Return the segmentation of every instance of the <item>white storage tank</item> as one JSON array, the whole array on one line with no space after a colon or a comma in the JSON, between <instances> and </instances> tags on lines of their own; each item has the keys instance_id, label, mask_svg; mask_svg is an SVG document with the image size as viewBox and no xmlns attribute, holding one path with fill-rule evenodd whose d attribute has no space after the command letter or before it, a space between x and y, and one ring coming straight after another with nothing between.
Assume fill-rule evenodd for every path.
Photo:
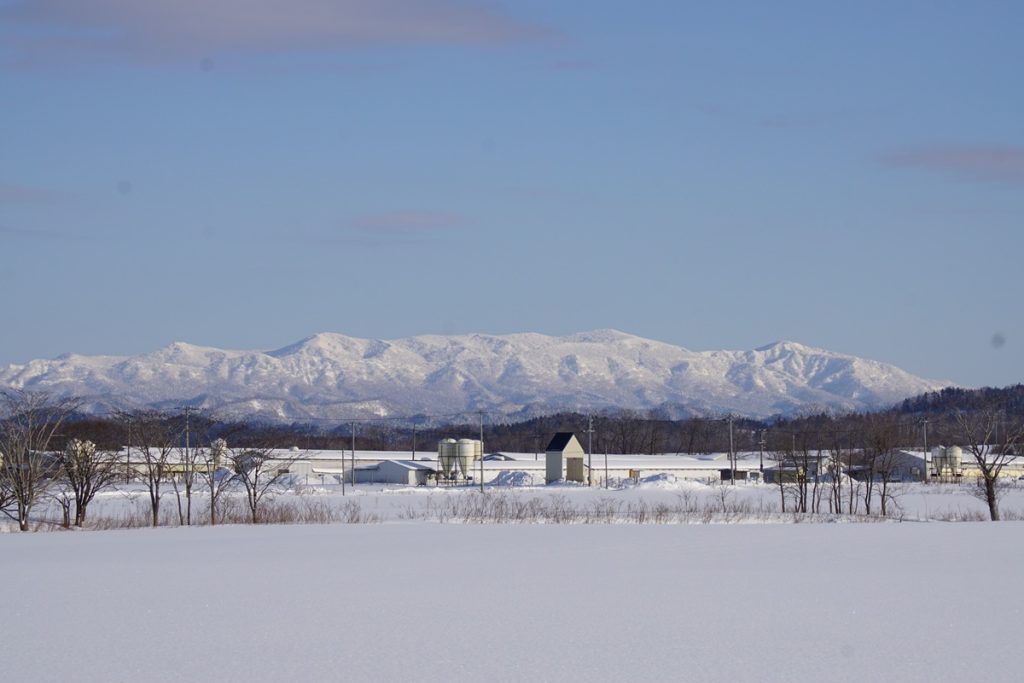
<instances>
[{"instance_id":1,"label":"white storage tank","mask_svg":"<svg viewBox=\"0 0 1024 683\"><path fill-rule=\"evenodd\" d=\"M943 472L946 465L946 449L942 446L936 446L931 449L931 467L937 476L943 476Z\"/></svg>"},{"instance_id":2,"label":"white storage tank","mask_svg":"<svg viewBox=\"0 0 1024 683\"><path fill-rule=\"evenodd\" d=\"M960 474L962 471L962 449L958 446L951 446L946 449L946 454L947 466L952 470L953 474Z\"/></svg>"},{"instance_id":3,"label":"white storage tank","mask_svg":"<svg viewBox=\"0 0 1024 683\"><path fill-rule=\"evenodd\" d=\"M441 439L438 445L438 463L441 476L446 479L454 478L457 467L457 458L458 452L456 439L451 438Z\"/></svg>"},{"instance_id":4,"label":"white storage tank","mask_svg":"<svg viewBox=\"0 0 1024 683\"><path fill-rule=\"evenodd\" d=\"M473 463L480 455L481 446L479 441L467 438L459 439L457 444L458 452L458 465L463 477L468 478L471 473Z\"/></svg>"}]
</instances>

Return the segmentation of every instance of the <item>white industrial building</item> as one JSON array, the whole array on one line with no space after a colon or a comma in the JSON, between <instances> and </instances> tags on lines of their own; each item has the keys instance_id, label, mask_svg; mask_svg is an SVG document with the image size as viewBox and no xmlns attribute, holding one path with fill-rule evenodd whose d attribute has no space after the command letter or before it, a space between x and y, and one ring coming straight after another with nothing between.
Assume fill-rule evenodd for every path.
<instances>
[{"instance_id":1,"label":"white industrial building","mask_svg":"<svg viewBox=\"0 0 1024 683\"><path fill-rule=\"evenodd\" d=\"M727 453L694 456L662 454L656 455L588 454L572 431L555 434L543 453L484 453L482 442L471 439L442 439L436 452L323 450L280 449L273 452L267 471L284 474L289 484L346 484L390 484L406 486L479 485L480 481L491 486L535 486L565 482L598 486L665 475L708 484L731 479L733 468ZM932 482L972 483L981 475L975 459L958 446L936 446L928 452L899 449L874 463L883 462L890 481L921 481L926 470ZM755 452L736 453L735 471L738 480L776 482L796 467ZM1004 479L1024 479L1024 456L1008 456L999 476ZM120 451L127 471L138 477L142 456L137 447ZM865 462L855 454L851 464L839 462L843 472L857 479L865 475ZM179 476L184 466L178 453L172 453L165 468L169 478ZM814 477L815 458L805 476ZM205 471L203 464L193 467ZM827 458L821 464L829 466Z\"/></svg>"},{"instance_id":2,"label":"white industrial building","mask_svg":"<svg viewBox=\"0 0 1024 683\"><path fill-rule=\"evenodd\" d=\"M534 453L504 453L487 455L482 459L483 481L489 485L537 485L566 481L584 484L589 479L594 486L604 486L606 481L637 480L668 473L682 480L711 483L727 480L731 470L727 453L708 456L593 454L588 465L586 454L582 450L564 458L560 477L552 480L547 452L540 456ZM427 459L419 455L413 461L409 452L357 451L355 455L355 478L357 483L418 485L479 484L482 461L471 462L466 479L454 477L448 481L437 475L444 469L436 458ZM290 472L308 483L319 481L339 482L343 471L347 482L352 483L352 451L317 451L307 458L289 463ZM757 452L737 454L736 469L754 482L759 479L760 465ZM574 480L565 476L569 463L580 468ZM765 459L765 467L775 463Z\"/></svg>"},{"instance_id":3,"label":"white industrial building","mask_svg":"<svg viewBox=\"0 0 1024 683\"><path fill-rule=\"evenodd\" d=\"M439 453L399 451L303 450L297 448L274 450L267 472L280 471L293 484L341 484L343 477L346 484L391 484L409 486L478 485L482 476L483 482L490 485L533 486L565 481L583 484L589 480L594 486L604 486L606 482L646 478L662 474L671 474L680 479L714 483L727 477L730 467L727 454L700 456L670 455L618 455L592 454L589 458L573 433L564 433L551 440L546 453L495 453L484 455L482 442L469 439L441 441ZM759 466L758 453L739 453L736 471L749 473L752 479L757 477ZM133 467L138 467L140 453L134 452L130 460ZM127 461L127 452L121 451Z\"/></svg>"},{"instance_id":4,"label":"white industrial building","mask_svg":"<svg viewBox=\"0 0 1024 683\"><path fill-rule=\"evenodd\" d=\"M382 484L400 484L412 486L424 486L436 482L437 468L436 462L420 460L383 460L376 464L360 466L355 470L357 483Z\"/></svg>"}]
</instances>

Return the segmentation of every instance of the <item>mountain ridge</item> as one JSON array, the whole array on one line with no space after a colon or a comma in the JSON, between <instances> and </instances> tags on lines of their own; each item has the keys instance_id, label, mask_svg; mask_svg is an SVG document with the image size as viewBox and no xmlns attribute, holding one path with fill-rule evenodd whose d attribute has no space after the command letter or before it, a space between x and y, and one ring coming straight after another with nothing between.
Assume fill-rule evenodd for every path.
<instances>
[{"instance_id":1,"label":"mountain ridge","mask_svg":"<svg viewBox=\"0 0 1024 683\"><path fill-rule=\"evenodd\" d=\"M228 350L179 342L136 356L66 354L50 360L35 360L0 368L0 386L80 396L93 411L142 406L161 407L188 403L213 410L274 419L389 417L479 411L518 418L562 410L658 410L671 415L734 413L758 418L813 409L858 410L888 406L908 397L951 385L916 377L892 365L782 340L747 351L697 351L611 329L601 329L558 337L529 332L504 335L423 335L391 340L365 339L326 331L269 351Z\"/></svg>"}]
</instances>

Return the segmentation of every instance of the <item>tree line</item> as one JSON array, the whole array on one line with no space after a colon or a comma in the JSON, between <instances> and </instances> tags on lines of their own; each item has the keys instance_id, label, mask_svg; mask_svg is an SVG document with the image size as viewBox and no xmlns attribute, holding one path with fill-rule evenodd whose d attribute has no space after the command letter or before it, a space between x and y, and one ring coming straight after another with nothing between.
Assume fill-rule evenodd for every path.
<instances>
[{"instance_id":1,"label":"tree line","mask_svg":"<svg viewBox=\"0 0 1024 683\"><path fill-rule=\"evenodd\" d=\"M440 438L479 437L481 423L473 419L441 425L405 420L276 423L222 419L189 407L173 413L150 410L125 411L103 416L82 414L77 400L23 391L4 391L0 397L0 510L27 530L32 508L45 500L57 503L65 525L82 525L95 494L122 478L143 482L148 496L152 525L159 524L161 502L170 487L180 524L193 523L193 493L201 489L208 500L209 523L216 524L218 499L229 488L243 490L252 521L257 522L262 501L287 468L287 452L320 449L397 450L434 454ZM986 502L992 519L998 519L999 479L1003 467L1024 449L1024 384L1002 389L946 389L909 399L887 410L853 413L814 411L762 420L723 415L693 416L673 421L655 412L617 411L594 415L566 412L515 422L486 420L482 424L486 451L542 452L555 431L574 431L593 453L640 454L670 453L691 455L761 450L796 474L778 479L783 503L801 512L852 511L855 503L870 512L875 505L885 514L890 503L896 449L924 450L927 445L960 445L980 470L979 496ZM817 476L831 467L835 472L858 470L867 479L866 488L855 495L852 483L843 492L843 478Z\"/></svg>"},{"instance_id":2,"label":"tree line","mask_svg":"<svg viewBox=\"0 0 1024 683\"><path fill-rule=\"evenodd\" d=\"M83 526L91 504L98 493L121 481L142 483L148 499L151 525L160 525L162 503L172 491L179 524L190 525L198 519L193 505L196 492L202 491L206 504L207 523L216 524L224 492L241 491L251 523L260 521L264 501L272 488L288 474L288 465L302 455L300 451L280 451L278 446L286 437L275 428L243 428L237 423L227 424L187 411L180 415L152 410L127 411L101 418L79 416L79 400L23 391L7 391L0 393L0 512L17 522L20 530L29 531L33 508L52 502L62 513L62 526Z\"/></svg>"}]
</instances>

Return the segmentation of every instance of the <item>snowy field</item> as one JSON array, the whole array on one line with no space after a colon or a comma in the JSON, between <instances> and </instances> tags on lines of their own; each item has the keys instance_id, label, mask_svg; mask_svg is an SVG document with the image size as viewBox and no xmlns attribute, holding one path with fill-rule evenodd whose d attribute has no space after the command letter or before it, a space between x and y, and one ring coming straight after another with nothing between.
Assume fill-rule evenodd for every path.
<instances>
[{"instance_id":1,"label":"snowy field","mask_svg":"<svg viewBox=\"0 0 1024 683\"><path fill-rule=\"evenodd\" d=\"M537 479L526 472L511 472L499 478L505 486L488 486L482 499L474 486L440 487L360 484L346 487L346 496L338 483L293 484L270 491L262 505L274 512L307 511L314 521L413 522L579 522L766 523L836 520L825 514L813 519L793 517L793 497L787 498L787 514L782 514L779 487L766 484L709 485L677 478L670 474L652 476L636 484L621 482L609 489L568 484L552 486L530 485ZM892 484L888 519L910 521L987 520L987 509L969 484ZM149 525L149 498L143 486L135 484L102 491L89 509L92 523L105 522L104 527ZM1005 488L1000 506L1005 520L1024 519L1024 485L1014 484ZM161 506L162 524L178 525L177 500L172 490L165 488ZM193 517L199 525L207 522L208 497L201 487L193 495ZM233 510L237 518L244 518L244 494L238 490L221 495L222 505ZM55 506L41 508L34 518L53 521L60 519ZM864 521L862 501L855 516L840 518L844 521ZM828 514L827 501L823 501L819 510ZM848 501L848 490L844 489L844 512ZM877 516L878 494L873 504ZM0 520L0 532L6 527Z\"/></svg>"},{"instance_id":2,"label":"snowy field","mask_svg":"<svg viewBox=\"0 0 1024 683\"><path fill-rule=\"evenodd\" d=\"M618 488L594 489L573 485L488 487L485 495L470 487L442 488L360 485L342 492L334 483L276 489L263 503L273 510L332 511L331 519L364 523L205 526L1 535L0 654L7 680L144 681L499 681L861 681L868 677L889 681L1021 680L1017 651L1024 601L1018 586L1024 561L1024 522L952 523L935 520L983 518L984 507L967 486L904 484L897 487L889 520L781 514L778 487L752 484L708 485L662 476ZM145 524L149 498L136 484L101 493L90 510L93 525ZM1005 492L1001 506L1008 517L1024 517L1024 488L1013 486ZM171 491L162 499L163 523L177 525L177 501ZM204 523L208 500L198 493L193 502L196 523ZM56 509L40 509L37 528L50 530ZM236 491L221 500L242 511Z\"/></svg>"},{"instance_id":3,"label":"snowy field","mask_svg":"<svg viewBox=\"0 0 1024 683\"><path fill-rule=\"evenodd\" d=\"M1019 586L1024 559L1024 522L1000 523L701 525L480 525L416 523L151 529L74 533L7 534L1 537L0 650L6 680L45 681L555 681L1020 681L1019 628L1024 612Z\"/></svg>"}]
</instances>

